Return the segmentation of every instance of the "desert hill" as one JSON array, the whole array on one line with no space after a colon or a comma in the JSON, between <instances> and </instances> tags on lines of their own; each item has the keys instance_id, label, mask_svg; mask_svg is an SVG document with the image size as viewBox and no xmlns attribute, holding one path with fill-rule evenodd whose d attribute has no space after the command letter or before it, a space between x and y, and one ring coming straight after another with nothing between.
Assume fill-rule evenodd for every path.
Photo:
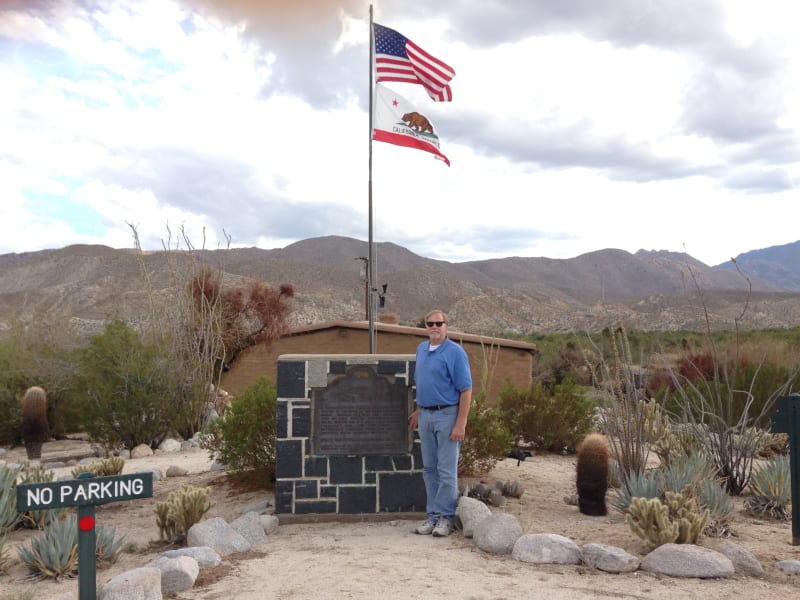
<instances>
[{"instance_id":1,"label":"desert hill","mask_svg":"<svg viewBox=\"0 0 800 600\"><path fill-rule=\"evenodd\" d=\"M454 327L470 332L496 335L591 330L622 325L643 330L676 330L704 328L704 303L713 328L731 328L748 298L750 305L740 328L800 327L800 243L738 255L739 273L729 264L710 267L686 254L641 250L634 254L619 249L605 249L568 259L517 257L458 263L423 258L394 243L376 243L377 287L387 283L386 305L380 312L396 315L402 324L415 324L430 306L449 310ZM365 320L365 279L359 274L369 250L366 241L336 236L305 239L281 249L236 248L232 249L137 253L133 250L81 245L43 251L0 255L0 328L15 320L69 319L87 333L99 332L107 318L120 317L137 322L147 316L151 297L168 302L186 281L194 260L221 271L227 283L242 284L255 277L275 285L287 282L295 287L295 317L298 325L334 320Z\"/></svg>"}]
</instances>

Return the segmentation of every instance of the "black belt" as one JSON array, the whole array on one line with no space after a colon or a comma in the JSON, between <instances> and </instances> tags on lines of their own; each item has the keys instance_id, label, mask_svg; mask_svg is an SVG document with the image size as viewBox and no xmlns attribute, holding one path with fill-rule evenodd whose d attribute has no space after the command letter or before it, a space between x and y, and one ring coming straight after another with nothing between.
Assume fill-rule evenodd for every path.
<instances>
[{"instance_id":1,"label":"black belt","mask_svg":"<svg viewBox=\"0 0 800 600\"><path fill-rule=\"evenodd\" d=\"M436 411L445 409L450 408L458 405L452 404L444 404L444 405L422 406L420 406L420 408L425 410Z\"/></svg>"}]
</instances>

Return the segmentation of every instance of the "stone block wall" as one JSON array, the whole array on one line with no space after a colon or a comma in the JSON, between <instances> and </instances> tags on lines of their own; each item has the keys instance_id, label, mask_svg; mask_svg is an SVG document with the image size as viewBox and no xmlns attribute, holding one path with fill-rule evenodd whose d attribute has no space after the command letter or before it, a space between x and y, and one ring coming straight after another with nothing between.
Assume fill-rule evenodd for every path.
<instances>
[{"instance_id":1,"label":"stone block wall","mask_svg":"<svg viewBox=\"0 0 800 600\"><path fill-rule=\"evenodd\" d=\"M407 397L404 418L413 410L413 355L282 355L277 360L277 406L275 511L279 518L303 515L364 515L384 513L425 513L425 497L419 441L416 431L410 432L406 447L388 452L360 452L352 449L346 452L328 453L315 453L314 434L315 398L321 398L325 390L338 383L355 369ZM349 446L357 445L357 440L349 440Z\"/></svg>"}]
</instances>

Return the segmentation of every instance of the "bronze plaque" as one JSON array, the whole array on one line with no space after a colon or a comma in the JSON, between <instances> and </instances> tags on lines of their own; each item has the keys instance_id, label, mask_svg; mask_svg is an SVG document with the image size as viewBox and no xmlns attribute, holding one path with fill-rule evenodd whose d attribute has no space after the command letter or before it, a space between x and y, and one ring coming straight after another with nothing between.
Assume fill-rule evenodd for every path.
<instances>
[{"instance_id":1,"label":"bronze plaque","mask_svg":"<svg viewBox=\"0 0 800 600\"><path fill-rule=\"evenodd\" d=\"M407 422L410 390L403 382L395 382L394 376L378 376L371 366L360 365L346 369L345 375L329 376L328 387L312 389L313 420L312 425L312 439L313 453L319 455L399 454L409 453L411 440Z\"/></svg>"}]
</instances>

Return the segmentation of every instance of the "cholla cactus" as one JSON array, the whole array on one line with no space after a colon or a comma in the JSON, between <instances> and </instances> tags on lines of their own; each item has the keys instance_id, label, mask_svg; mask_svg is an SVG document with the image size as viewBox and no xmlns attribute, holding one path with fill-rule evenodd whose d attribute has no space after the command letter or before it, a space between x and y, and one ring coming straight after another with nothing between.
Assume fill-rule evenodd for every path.
<instances>
[{"instance_id":1,"label":"cholla cactus","mask_svg":"<svg viewBox=\"0 0 800 600\"><path fill-rule=\"evenodd\" d=\"M200 521L202 517L212 506L208 500L210 488L199 488L185 484L180 489L170 493L166 501L157 503L155 511L160 538L172 542L176 542L184 540L191 526Z\"/></svg>"},{"instance_id":2,"label":"cholla cactus","mask_svg":"<svg viewBox=\"0 0 800 600\"><path fill-rule=\"evenodd\" d=\"M633 532L644 541L651 550L665 543L680 543L695 544L708 522L709 509L701 510L692 488L688 487L681 492L665 492L663 501L657 498L648 499L637 497L632 499L626 519Z\"/></svg>"},{"instance_id":3,"label":"cholla cactus","mask_svg":"<svg viewBox=\"0 0 800 600\"><path fill-rule=\"evenodd\" d=\"M646 543L649 549L653 549L663 544L675 542L679 534L678 525L669 519L669 509L657 498L650 498L634 497L630 503L626 517L626 521L633 532Z\"/></svg>"},{"instance_id":4,"label":"cholla cactus","mask_svg":"<svg viewBox=\"0 0 800 600\"><path fill-rule=\"evenodd\" d=\"M77 478L81 473L91 473L96 477L115 475L122 473L124 467L125 461L122 457L113 456L101 460L86 464L76 466L71 472L73 478Z\"/></svg>"},{"instance_id":5,"label":"cholla cactus","mask_svg":"<svg viewBox=\"0 0 800 600\"><path fill-rule=\"evenodd\" d=\"M670 519L677 523L679 532L675 543L695 544L703 532L708 521L710 512L707 508L702 511L692 486L689 486L680 492L665 492L664 502L669 511Z\"/></svg>"},{"instance_id":6,"label":"cholla cactus","mask_svg":"<svg viewBox=\"0 0 800 600\"><path fill-rule=\"evenodd\" d=\"M42 444L49 439L49 428L47 418L47 400L45 391L40 387L34 386L27 389L22 400L22 426L21 431L28 459L41 459Z\"/></svg>"}]
</instances>

